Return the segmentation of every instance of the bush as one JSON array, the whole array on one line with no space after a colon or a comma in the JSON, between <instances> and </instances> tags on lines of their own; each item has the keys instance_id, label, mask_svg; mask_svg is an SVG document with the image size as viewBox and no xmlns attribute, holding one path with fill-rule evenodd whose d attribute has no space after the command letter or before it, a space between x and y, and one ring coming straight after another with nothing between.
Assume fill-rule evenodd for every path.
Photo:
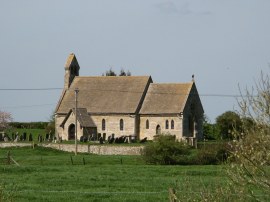
<instances>
[{"instance_id":1,"label":"bush","mask_svg":"<svg viewBox=\"0 0 270 202\"><path fill-rule=\"evenodd\" d=\"M183 143L184 142L179 142L175 140L175 136L169 135L161 135L157 137L156 137L155 141L151 144L146 145L143 151L143 157L146 162L152 164L172 165L181 164L188 164L189 160L189 156L191 153L190 147Z\"/></svg>"},{"instance_id":2,"label":"bush","mask_svg":"<svg viewBox=\"0 0 270 202\"><path fill-rule=\"evenodd\" d=\"M215 143L210 145L209 144L199 149L198 152L196 160L196 164L203 165L214 165L222 163L226 161L228 157L229 152L228 151L228 147L227 143L217 143L219 142Z\"/></svg>"}]
</instances>

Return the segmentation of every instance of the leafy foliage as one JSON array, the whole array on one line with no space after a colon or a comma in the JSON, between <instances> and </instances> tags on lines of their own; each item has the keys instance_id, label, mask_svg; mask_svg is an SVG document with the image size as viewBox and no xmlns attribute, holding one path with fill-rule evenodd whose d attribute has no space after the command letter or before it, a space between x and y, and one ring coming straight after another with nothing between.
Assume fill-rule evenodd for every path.
<instances>
[{"instance_id":1,"label":"leafy foliage","mask_svg":"<svg viewBox=\"0 0 270 202\"><path fill-rule=\"evenodd\" d=\"M180 164L184 162L186 162L186 160L191 152L188 146L182 142L179 142L175 140L175 136L169 135L159 135L153 143L145 146L143 153L144 158L147 163L156 164L167 165L171 165Z\"/></svg>"},{"instance_id":2,"label":"leafy foliage","mask_svg":"<svg viewBox=\"0 0 270 202\"><path fill-rule=\"evenodd\" d=\"M48 122L11 122L10 125L11 127L19 129L45 129L48 124Z\"/></svg>"},{"instance_id":3,"label":"leafy foliage","mask_svg":"<svg viewBox=\"0 0 270 202\"><path fill-rule=\"evenodd\" d=\"M219 140L221 136L220 137L220 132L219 127L215 124L210 123L209 119L205 116L204 117L203 126L204 138L207 140Z\"/></svg>"},{"instance_id":4,"label":"leafy foliage","mask_svg":"<svg viewBox=\"0 0 270 202\"><path fill-rule=\"evenodd\" d=\"M269 169L270 163L270 113L269 109L270 101L270 80L268 75L261 74L261 78L256 84L256 88L251 91L246 90L244 95L239 102L240 109L239 113L245 122L242 124L242 132L235 131L235 136L238 138L231 144L232 150L231 169L229 174L234 183L242 193L257 201L257 197L253 193L254 188L259 188L264 196L268 196L270 199L270 173Z\"/></svg>"},{"instance_id":5,"label":"leafy foliage","mask_svg":"<svg viewBox=\"0 0 270 202\"><path fill-rule=\"evenodd\" d=\"M48 123L46 127L45 128L46 133L49 134L55 134L55 118L54 114L52 114Z\"/></svg>"},{"instance_id":6,"label":"leafy foliage","mask_svg":"<svg viewBox=\"0 0 270 202\"><path fill-rule=\"evenodd\" d=\"M107 76L117 76L117 75L114 70L113 71L111 67L110 70L106 71L106 73L101 75L104 76L104 75ZM120 76L131 76L131 73L128 69L127 73L124 69L121 69L119 75Z\"/></svg>"},{"instance_id":7,"label":"leafy foliage","mask_svg":"<svg viewBox=\"0 0 270 202\"><path fill-rule=\"evenodd\" d=\"M11 113L3 111L0 111L0 131L2 131L8 128L9 127L10 121L11 123L13 119Z\"/></svg>"},{"instance_id":8,"label":"leafy foliage","mask_svg":"<svg viewBox=\"0 0 270 202\"><path fill-rule=\"evenodd\" d=\"M214 143L208 144L201 146L198 150L198 152L196 158L196 164L203 165L213 165L222 164L226 162L228 157L229 157L229 152L228 143L226 142L218 142Z\"/></svg>"},{"instance_id":9,"label":"leafy foliage","mask_svg":"<svg viewBox=\"0 0 270 202\"><path fill-rule=\"evenodd\" d=\"M111 67L107 72L106 70L105 76L118 76L116 74L112 69ZM103 74L102 74L103 76L105 75Z\"/></svg>"},{"instance_id":10,"label":"leafy foliage","mask_svg":"<svg viewBox=\"0 0 270 202\"><path fill-rule=\"evenodd\" d=\"M216 122L221 134L223 139L232 139L233 137L232 133L234 132L232 131L241 131L241 126L242 124L240 116L236 113L231 111L228 111L224 113L216 118Z\"/></svg>"}]
</instances>

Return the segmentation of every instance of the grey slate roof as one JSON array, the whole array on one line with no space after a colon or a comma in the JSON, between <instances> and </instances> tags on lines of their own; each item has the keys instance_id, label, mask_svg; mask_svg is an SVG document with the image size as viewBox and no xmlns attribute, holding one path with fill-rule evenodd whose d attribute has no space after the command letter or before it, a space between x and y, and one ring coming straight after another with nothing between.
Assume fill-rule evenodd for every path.
<instances>
[{"instance_id":1,"label":"grey slate roof","mask_svg":"<svg viewBox=\"0 0 270 202\"><path fill-rule=\"evenodd\" d=\"M146 92L148 84L153 81L150 76L101 76L97 77L75 77L69 89L68 90L64 90L63 95L58 104L56 111L56 113L68 113L71 108L75 108L75 95L74 91L77 87L79 89L78 98L78 107L82 107L86 109L88 113L134 113L138 110L140 103L143 98L143 94Z\"/></svg>"},{"instance_id":2,"label":"grey slate roof","mask_svg":"<svg viewBox=\"0 0 270 202\"><path fill-rule=\"evenodd\" d=\"M140 112L140 114L173 114L183 112L186 102L191 90L193 85L195 85L193 81L189 83L175 83L159 84L151 83L150 85Z\"/></svg>"}]
</instances>

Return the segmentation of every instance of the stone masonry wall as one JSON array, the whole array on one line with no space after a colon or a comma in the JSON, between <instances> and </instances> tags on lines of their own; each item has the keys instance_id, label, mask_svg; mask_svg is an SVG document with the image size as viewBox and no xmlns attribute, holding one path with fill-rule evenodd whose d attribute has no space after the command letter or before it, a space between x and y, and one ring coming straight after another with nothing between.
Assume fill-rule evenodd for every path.
<instances>
[{"instance_id":1,"label":"stone masonry wall","mask_svg":"<svg viewBox=\"0 0 270 202\"><path fill-rule=\"evenodd\" d=\"M89 153L101 155L141 155L141 153L144 147L142 146L116 146L98 145L77 145L77 151L80 153ZM39 146L47 147L60 150L62 151L73 152L75 151L75 145L63 144L44 144Z\"/></svg>"},{"instance_id":2,"label":"stone masonry wall","mask_svg":"<svg viewBox=\"0 0 270 202\"><path fill-rule=\"evenodd\" d=\"M180 140L182 137L182 119L176 116L175 117L171 116L169 117L161 116L157 117L153 116L141 116L140 119L140 139L147 137L148 140L152 140L153 138L156 134L156 129L157 125L160 125L162 134L166 134L169 133L173 135L176 135L176 138ZM149 129L146 129L146 120L149 120ZM166 129L166 120L170 121L169 122L169 129ZM171 129L171 123L172 119L174 122L174 129Z\"/></svg>"},{"instance_id":3,"label":"stone masonry wall","mask_svg":"<svg viewBox=\"0 0 270 202\"><path fill-rule=\"evenodd\" d=\"M78 147L78 153L89 153L101 155L141 155L142 149L143 151L144 146L118 146L98 145L77 145ZM47 148L51 148L63 151L70 152L74 152L75 150L75 145L73 144L62 144L50 143L48 144L38 144L38 146L46 147ZM31 147L34 145L31 143L0 143L0 148L15 147Z\"/></svg>"}]
</instances>

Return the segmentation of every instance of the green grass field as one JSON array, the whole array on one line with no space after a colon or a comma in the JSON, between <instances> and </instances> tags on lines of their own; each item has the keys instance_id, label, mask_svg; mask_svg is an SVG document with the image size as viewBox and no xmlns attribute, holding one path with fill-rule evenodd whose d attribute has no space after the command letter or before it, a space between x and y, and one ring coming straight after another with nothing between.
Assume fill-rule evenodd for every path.
<instances>
[{"instance_id":1,"label":"green grass field","mask_svg":"<svg viewBox=\"0 0 270 202\"><path fill-rule=\"evenodd\" d=\"M71 159L72 154L38 147L34 149L25 147L27 148L12 148L0 149L0 157L4 157L9 150L12 156L21 166L7 165L2 159L0 163L0 183L4 188L6 194L10 193L15 201L96 201L168 201L168 189L177 185L179 190L197 192L203 187L211 189L217 185L225 183L226 177L222 174L223 170L222 166L173 166L145 165L140 156L101 156L86 154L81 154L77 156L72 156L73 166Z\"/></svg>"}]
</instances>

